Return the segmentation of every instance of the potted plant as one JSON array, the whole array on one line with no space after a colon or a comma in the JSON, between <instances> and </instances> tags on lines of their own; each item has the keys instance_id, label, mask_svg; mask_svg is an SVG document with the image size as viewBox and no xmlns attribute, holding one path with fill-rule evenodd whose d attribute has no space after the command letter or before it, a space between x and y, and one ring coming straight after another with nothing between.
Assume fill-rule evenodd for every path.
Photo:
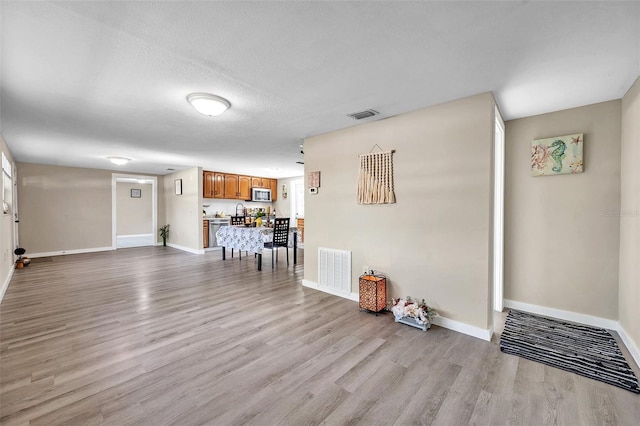
<instances>
[{"instance_id":1,"label":"potted plant","mask_svg":"<svg viewBox=\"0 0 640 426\"><path fill-rule=\"evenodd\" d=\"M160 236L162 237L163 241L163 246L167 247L166 246L166 242L168 238L169 234L169 229L170 225L168 224L166 224L159 229Z\"/></svg>"}]
</instances>

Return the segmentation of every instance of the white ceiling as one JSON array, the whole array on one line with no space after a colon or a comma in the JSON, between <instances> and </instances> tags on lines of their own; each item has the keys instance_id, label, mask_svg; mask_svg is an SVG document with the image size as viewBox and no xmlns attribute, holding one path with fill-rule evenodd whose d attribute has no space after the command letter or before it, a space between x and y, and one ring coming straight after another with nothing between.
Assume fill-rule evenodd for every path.
<instances>
[{"instance_id":1,"label":"white ceiling","mask_svg":"<svg viewBox=\"0 0 640 426\"><path fill-rule=\"evenodd\" d=\"M506 120L620 98L640 74L640 2L310 2L27 2L1 1L1 83L0 130L17 161L164 174L171 168L202 166L207 169L275 177L301 175L299 144L307 137L359 124L345 115L373 107L382 118L492 90ZM184 98L191 92L210 92L229 99L233 107L220 117L206 117L193 110ZM117 168L106 160L107 155L133 158L129 165Z\"/></svg>"}]
</instances>

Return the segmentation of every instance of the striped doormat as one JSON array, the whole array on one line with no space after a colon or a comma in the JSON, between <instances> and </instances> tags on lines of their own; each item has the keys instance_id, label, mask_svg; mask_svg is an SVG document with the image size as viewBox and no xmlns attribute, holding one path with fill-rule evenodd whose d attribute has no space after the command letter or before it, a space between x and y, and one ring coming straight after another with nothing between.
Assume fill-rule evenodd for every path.
<instances>
[{"instance_id":1,"label":"striped doormat","mask_svg":"<svg viewBox=\"0 0 640 426\"><path fill-rule=\"evenodd\" d=\"M626 361L613 337L607 330L569 323L511 310L508 315L500 341L500 348L502 352L515 355L619 387L635 393L640 393L638 380Z\"/></svg>"}]
</instances>

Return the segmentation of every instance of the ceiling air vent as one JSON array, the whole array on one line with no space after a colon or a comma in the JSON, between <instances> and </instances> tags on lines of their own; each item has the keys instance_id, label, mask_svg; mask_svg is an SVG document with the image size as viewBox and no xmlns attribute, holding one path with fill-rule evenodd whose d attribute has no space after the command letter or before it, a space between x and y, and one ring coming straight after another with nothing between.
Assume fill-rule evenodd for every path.
<instances>
[{"instance_id":1,"label":"ceiling air vent","mask_svg":"<svg viewBox=\"0 0 640 426\"><path fill-rule=\"evenodd\" d=\"M359 120L371 117L379 114L380 113L372 109L368 109L363 111L349 114L346 115L356 120Z\"/></svg>"}]
</instances>

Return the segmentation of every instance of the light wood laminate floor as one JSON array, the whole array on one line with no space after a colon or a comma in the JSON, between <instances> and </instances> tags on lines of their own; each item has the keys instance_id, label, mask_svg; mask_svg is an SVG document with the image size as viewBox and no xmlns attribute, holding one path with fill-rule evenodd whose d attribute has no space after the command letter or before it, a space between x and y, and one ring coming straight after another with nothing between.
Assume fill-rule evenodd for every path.
<instances>
[{"instance_id":1,"label":"light wood laminate floor","mask_svg":"<svg viewBox=\"0 0 640 426\"><path fill-rule=\"evenodd\" d=\"M425 332L393 322L391 315L376 316L358 311L357 303L300 286L304 265L288 266L281 260L274 272L268 267L256 272L253 256L221 261L219 251L194 256L168 247L143 247L93 254L71 255L38 260L26 269L17 270L0 308L0 422L4 425L153 425L316 424L411 425L519 424L528 425L639 425L640 396L614 387L500 352L497 341L487 342L438 327Z\"/></svg>"}]
</instances>

